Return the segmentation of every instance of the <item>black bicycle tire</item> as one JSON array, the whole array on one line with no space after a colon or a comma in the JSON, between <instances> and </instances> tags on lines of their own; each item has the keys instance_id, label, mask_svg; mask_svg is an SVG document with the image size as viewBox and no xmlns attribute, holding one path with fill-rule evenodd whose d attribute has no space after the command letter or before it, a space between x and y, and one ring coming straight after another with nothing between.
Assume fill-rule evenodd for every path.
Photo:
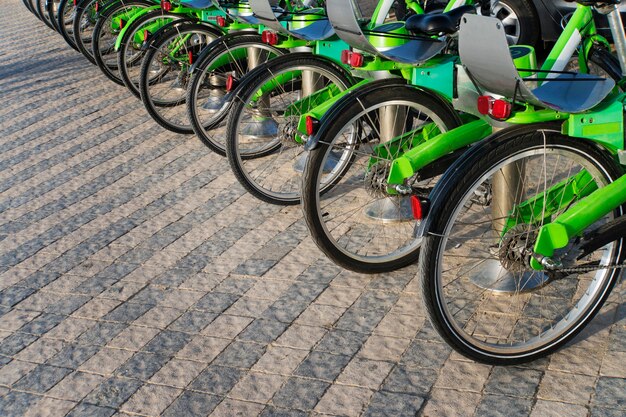
<instances>
[{"instance_id":1,"label":"black bicycle tire","mask_svg":"<svg viewBox=\"0 0 626 417\"><path fill-rule=\"evenodd\" d=\"M419 263L419 269L424 303L431 322L438 334L455 350L465 356L480 362L495 365L513 365L534 360L547 355L557 350L578 334L600 309L618 278L621 271L613 270L602 296L594 304L588 314L567 333L554 342L533 351L513 356L496 355L485 352L475 346L468 348L470 342L455 334L440 308L437 293L437 284L434 278L437 270L440 236L461 197L477 178L500 160L504 160L509 155L533 148L543 148L550 146L568 147L583 154L592 155L611 179L619 178L624 172L612 156L595 144L586 140L564 136L555 128L542 128L542 124L530 126L526 126L530 131L511 136L505 131L486 139L475 146L461 159L457 161L431 193L432 203L429 215L424 225L422 251ZM626 254L623 243L619 249L616 262L622 262ZM623 212L623 206L619 211Z\"/></svg>"},{"instance_id":2,"label":"black bicycle tire","mask_svg":"<svg viewBox=\"0 0 626 417\"><path fill-rule=\"evenodd\" d=\"M354 258L342 252L327 235L322 220L318 215L317 206L318 193L317 186L317 177L329 146L329 141L321 140L318 146L310 152L303 177L302 204L305 220L311 235L319 249L335 263L345 268L356 272L368 274L390 272L411 265L417 261L419 254L419 247L405 255L389 261L379 262L368 262ZM326 133L328 138L333 138L364 108L390 100L396 100L404 95L403 99L410 100L427 107L441 118L448 130L460 126L460 120L449 105L444 105L441 101L434 98L431 94L411 86L399 85L393 88L373 89L361 94L357 90L353 93L346 110L339 113L330 121Z\"/></svg>"}]
</instances>

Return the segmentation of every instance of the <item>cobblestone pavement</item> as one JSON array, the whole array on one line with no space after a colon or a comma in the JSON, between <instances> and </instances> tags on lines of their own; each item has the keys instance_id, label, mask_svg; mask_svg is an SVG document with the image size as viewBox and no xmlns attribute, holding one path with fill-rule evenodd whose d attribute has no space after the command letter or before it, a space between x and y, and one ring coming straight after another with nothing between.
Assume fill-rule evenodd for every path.
<instances>
[{"instance_id":1,"label":"cobblestone pavement","mask_svg":"<svg viewBox=\"0 0 626 417\"><path fill-rule=\"evenodd\" d=\"M549 358L521 367L497 368L466 361L443 344L425 319L414 268L382 276L364 276L342 271L324 258L309 238L298 207L284 208L263 204L246 194L231 175L225 160L206 150L197 138L166 133L150 119L139 101L111 82L35 18L16 0L1 0L0 15L0 416L220 416L381 415L576 416L623 416L626 412L626 308L623 282L593 324L573 344Z\"/></svg>"}]
</instances>

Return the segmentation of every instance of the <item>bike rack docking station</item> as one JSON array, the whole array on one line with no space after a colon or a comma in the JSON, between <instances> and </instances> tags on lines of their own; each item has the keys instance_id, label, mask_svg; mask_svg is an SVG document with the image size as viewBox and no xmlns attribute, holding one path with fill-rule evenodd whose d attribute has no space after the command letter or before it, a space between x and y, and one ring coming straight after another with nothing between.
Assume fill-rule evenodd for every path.
<instances>
[{"instance_id":1,"label":"bike rack docking station","mask_svg":"<svg viewBox=\"0 0 626 417\"><path fill-rule=\"evenodd\" d=\"M520 101L566 113L578 113L589 109L600 103L611 91L615 84L613 80L600 78L592 75L558 71L548 72L540 79L542 71L536 71L532 78L522 78L513 62L503 26L498 19L473 15L465 15L462 20L459 35L459 52L461 61L474 81L483 91L507 97L519 97ZM547 275L538 272L519 274L510 273L497 259L482 264L480 271L475 271L471 281L476 285L496 293L509 294L515 292L531 291L546 284L548 280ZM503 221L509 214L514 205L520 202L522 196L510 190L519 190L522 176L526 168L519 162L506 166L495 174L492 183L492 219L494 231L503 230L504 225Z\"/></svg>"},{"instance_id":2,"label":"bike rack docking station","mask_svg":"<svg viewBox=\"0 0 626 417\"><path fill-rule=\"evenodd\" d=\"M327 7L328 16L336 34L348 44L361 51L393 61L405 64L417 65L422 63L442 52L447 43L445 38L431 38L411 36L405 28L403 22L397 22L385 23L385 18L391 9L395 0L385 0L374 20L370 25L374 28L369 30L361 28L363 19L358 7L353 0L337 0L328 2ZM409 196L398 196L378 200L364 209L365 216L377 221L388 222L410 221L414 220ZM389 106L380 110L380 128L381 144L403 133L403 124L395 122L405 118L404 110L398 107ZM352 9L352 13L346 12Z\"/></svg>"},{"instance_id":3,"label":"bike rack docking station","mask_svg":"<svg viewBox=\"0 0 626 417\"><path fill-rule=\"evenodd\" d=\"M254 15L247 1L241 1L235 4L231 2L220 0L209 0L215 7L235 21L247 25L258 25L259 21ZM213 113L217 112L223 108L227 100L227 95L224 90L225 82L222 78L212 77L210 80L211 85L221 87L211 90L210 94L206 101L200 107L207 112ZM191 0L191 2L205 2L208 0Z\"/></svg>"},{"instance_id":4,"label":"bike rack docking station","mask_svg":"<svg viewBox=\"0 0 626 417\"><path fill-rule=\"evenodd\" d=\"M310 8L295 12L289 12L271 4L269 0L249 0L255 16L261 24L275 31L296 39L313 42L326 40L335 34L323 8ZM242 134L252 137L270 138L279 135L277 122L273 119L268 111L263 111L263 107L269 108L270 102L266 100L259 103L260 110L258 115L254 117L254 123L250 123L242 130ZM310 95L322 88L321 79L311 71L302 71L302 98ZM294 163L294 171L303 172L306 161L306 153ZM248 55L250 69L259 64L254 59L255 51L250 48ZM310 47L295 48L294 51L311 51Z\"/></svg>"}]
</instances>

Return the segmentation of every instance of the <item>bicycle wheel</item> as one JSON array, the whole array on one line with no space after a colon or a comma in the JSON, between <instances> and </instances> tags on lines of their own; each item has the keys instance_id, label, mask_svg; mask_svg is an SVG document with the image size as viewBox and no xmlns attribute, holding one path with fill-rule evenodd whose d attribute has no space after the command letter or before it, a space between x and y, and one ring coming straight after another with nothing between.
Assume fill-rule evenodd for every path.
<instances>
[{"instance_id":1,"label":"bicycle wheel","mask_svg":"<svg viewBox=\"0 0 626 417\"><path fill-rule=\"evenodd\" d=\"M155 5L147 0L124 0L111 5L104 10L99 16L93 30L91 43L94 59L97 65L107 78L122 86L123 82L120 77L117 65L117 53L115 49L116 40L128 20L142 9Z\"/></svg>"},{"instance_id":2,"label":"bicycle wheel","mask_svg":"<svg viewBox=\"0 0 626 417\"><path fill-rule=\"evenodd\" d=\"M285 205L298 204L301 198L301 176L306 158L303 142L303 136L297 129L300 116L315 106L316 100L306 100L313 92L324 90L329 95L337 94L355 84L354 80L346 70L329 60L306 53L293 53L271 61L249 74L255 81L236 93L227 123L226 151L230 165L239 182L254 196L266 202Z\"/></svg>"},{"instance_id":3,"label":"bicycle wheel","mask_svg":"<svg viewBox=\"0 0 626 417\"><path fill-rule=\"evenodd\" d=\"M92 64L96 64L91 46L91 42L94 28L98 17L98 11L103 10L105 6L102 4L102 0L81 0L75 7L75 12L72 25L72 33L75 44L77 48Z\"/></svg>"},{"instance_id":4,"label":"bicycle wheel","mask_svg":"<svg viewBox=\"0 0 626 417\"><path fill-rule=\"evenodd\" d=\"M527 127L526 132L510 135L506 130L478 144L451 168L434 191L431 211L424 226L424 244L419 262L425 305L436 331L458 352L477 361L505 365L529 361L548 354L565 344L589 322L601 307L619 275L619 270L605 268L622 262L624 255L622 240L614 241L597 250L584 250L581 238L572 239L564 249L557 250L553 259L563 266L542 272L531 270L529 264L539 228L575 204L596 188L604 186L622 175L623 171L611 156L592 142L560 135L560 126L535 125ZM621 208L596 222L590 230L598 228L623 212ZM588 270L571 271L579 266Z\"/></svg>"},{"instance_id":5,"label":"bicycle wheel","mask_svg":"<svg viewBox=\"0 0 626 417\"><path fill-rule=\"evenodd\" d=\"M47 11L47 2L53 0L36 0L35 4L37 9L37 13L42 21L50 28L54 30L56 30L55 26L51 20L49 15Z\"/></svg>"},{"instance_id":6,"label":"bicycle wheel","mask_svg":"<svg viewBox=\"0 0 626 417\"><path fill-rule=\"evenodd\" d=\"M48 16L49 21L51 22L55 30L58 32L60 31L58 25L58 13L60 4L60 0L47 0L45 3L45 12Z\"/></svg>"},{"instance_id":7,"label":"bicycle wheel","mask_svg":"<svg viewBox=\"0 0 626 417\"><path fill-rule=\"evenodd\" d=\"M27 10L36 15L37 14L33 11L30 0L22 0L22 1L24 5L27 9Z\"/></svg>"},{"instance_id":8,"label":"bicycle wheel","mask_svg":"<svg viewBox=\"0 0 626 417\"><path fill-rule=\"evenodd\" d=\"M73 0L60 0L57 13L57 27L59 32L70 47L78 51L73 35L73 20L76 13L76 6Z\"/></svg>"},{"instance_id":9,"label":"bicycle wheel","mask_svg":"<svg viewBox=\"0 0 626 417\"><path fill-rule=\"evenodd\" d=\"M256 66L260 65L286 53L285 51L263 43L259 34L247 34L227 35L216 40L208 49L207 54L200 57L192 74L186 97L188 118L191 124L192 129L205 145L218 154L225 156L226 118L231 107L232 101L226 91L226 80L230 75L236 80L240 80Z\"/></svg>"},{"instance_id":10,"label":"bicycle wheel","mask_svg":"<svg viewBox=\"0 0 626 417\"><path fill-rule=\"evenodd\" d=\"M176 133L191 134L193 130L187 116L186 109L186 91L189 81L189 67L199 55L200 51L221 35L219 30L204 24L191 23L177 26L151 43L142 63L140 78L140 96L149 114L163 127Z\"/></svg>"},{"instance_id":11,"label":"bicycle wheel","mask_svg":"<svg viewBox=\"0 0 626 417\"><path fill-rule=\"evenodd\" d=\"M427 138L460 125L459 118L450 105L415 87L381 81L379 86L367 85L354 92L341 110L335 110L326 127L322 126L318 135L320 144L310 153L304 174L302 195L304 216L312 236L318 246L331 260L347 269L364 273L386 272L407 266L417 260L420 243L414 237L414 228L418 223L413 217L409 196L393 195L387 192L386 181L392 160ZM427 194L434 180L428 177L415 179L410 185L412 194Z\"/></svg>"},{"instance_id":12,"label":"bicycle wheel","mask_svg":"<svg viewBox=\"0 0 626 417\"><path fill-rule=\"evenodd\" d=\"M155 10L145 14L132 22L123 34L117 56L117 66L121 80L131 93L138 98L140 97L139 86L140 70L143 58L146 52L142 47L143 42L148 42L152 33L180 16L172 13L167 13L162 10Z\"/></svg>"}]
</instances>

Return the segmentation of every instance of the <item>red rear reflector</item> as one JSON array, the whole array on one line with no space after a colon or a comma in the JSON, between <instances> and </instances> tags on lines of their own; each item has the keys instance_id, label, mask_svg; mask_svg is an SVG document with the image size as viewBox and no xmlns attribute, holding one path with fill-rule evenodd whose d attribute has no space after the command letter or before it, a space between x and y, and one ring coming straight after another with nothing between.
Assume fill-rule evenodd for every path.
<instances>
[{"instance_id":1,"label":"red rear reflector","mask_svg":"<svg viewBox=\"0 0 626 417\"><path fill-rule=\"evenodd\" d=\"M100 3L96 2L94 8L96 13L97 11L98 13L99 8L99 4Z\"/></svg>"},{"instance_id":2,"label":"red rear reflector","mask_svg":"<svg viewBox=\"0 0 626 417\"><path fill-rule=\"evenodd\" d=\"M319 123L319 121L310 116L306 116L305 121L306 129L306 133L310 136L314 134L316 130Z\"/></svg>"},{"instance_id":3,"label":"red rear reflector","mask_svg":"<svg viewBox=\"0 0 626 417\"><path fill-rule=\"evenodd\" d=\"M73 5L76 6L77 4L77 0L73 0Z\"/></svg>"},{"instance_id":4,"label":"red rear reflector","mask_svg":"<svg viewBox=\"0 0 626 417\"><path fill-rule=\"evenodd\" d=\"M341 55L341 62L344 64L349 65L350 63L350 58L352 54L353 53L349 50L342 50Z\"/></svg>"},{"instance_id":5,"label":"red rear reflector","mask_svg":"<svg viewBox=\"0 0 626 417\"><path fill-rule=\"evenodd\" d=\"M235 81L233 75L231 74L229 74L227 78L225 86L227 92L231 92L234 86Z\"/></svg>"},{"instance_id":6,"label":"red rear reflector","mask_svg":"<svg viewBox=\"0 0 626 417\"><path fill-rule=\"evenodd\" d=\"M512 105L508 101L501 99L496 99L492 97L488 96L482 96L478 98L477 104L477 108L480 114L488 115L495 119L500 120L504 120L510 117L512 110Z\"/></svg>"},{"instance_id":7,"label":"red rear reflector","mask_svg":"<svg viewBox=\"0 0 626 417\"><path fill-rule=\"evenodd\" d=\"M493 98L489 96L480 96L478 99L477 105L479 113L483 115L488 115L490 111L492 106Z\"/></svg>"},{"instance_id":8,"label":"red rear reflector","mask_svg":"<svg viewBox=\"0 0 626 417\"><path fill-rule=\"evenodd\" d=\"M222 16L218 16L216 19L217 25L221 27L225 27L226 25L226 19L223 17Z\"/></svg>"},{"instance_id":9,"label":"red rear reflector","mask_svg":"<svg viewBox=\"0 0 626 417\"><path fill-rule=\"evenodd\" d=\"M190 66L192 63L193 65L193 52L191 51L188 52L188 58Z\"/></svg>"},{"instance_id":10,"label":"red rear reflector","mask_svg":"<svg viewBox=\"0 0 626 417\"><path fill-rule=\"evenodd\" d=\"M350 57L350 65L357 68L363 66L364 60L364 58L362 54L353 51Z\"/></svg>"},{"instance_id":11,"label":"red rear reflector","mask_svg":"<svg viewBox=\"0 0 626 417\"><path fill-rule=\"evenodd\" d=\"M164 11L168 12L171 11L172 7L172 3L170 1L166 0L161 0L161 7Z\"/></svg>"},{"instance_id":12,"label":"red rear reflector","mask_svg":"<svg viewBox=\"0 0 626 417\"><path fill-rule=\"evenodd\" d=\"M414 195L410 197L412 212L413 216L415 220L422 220L423 218L423 208L420 200L418 196Z\"/></svg>"},{"instance_id":13,"label":"red rear reflector","mask_svg":"<svg viewBox=\"0 0 626 417\"><path fill-rule=\"evenodd\" d=\"M511 114L511 104L504 100L495 100L492 106L491 115L496 119L504 120L508 118Z\"/></svg>"},{"instance_id":14,"label":"red rear reflector","mask_svg":"<svg viewBox=\"0 0 626 417\"><path fill-rule=\"evenodd\" d=\"M271 45L276 45L278 42L278 34L270 31L266 30L262 32L262 42Z\"/></svg>"}]
</instances>

